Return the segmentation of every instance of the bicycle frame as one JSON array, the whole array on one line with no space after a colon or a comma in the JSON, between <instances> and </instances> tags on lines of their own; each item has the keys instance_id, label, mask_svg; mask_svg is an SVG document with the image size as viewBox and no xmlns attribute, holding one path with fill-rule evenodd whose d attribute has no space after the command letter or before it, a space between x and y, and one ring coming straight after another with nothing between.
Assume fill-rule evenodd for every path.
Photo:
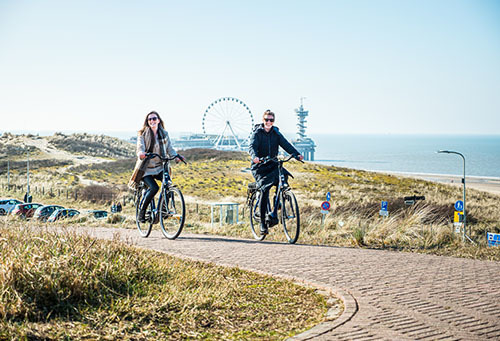
<instances>
[{"instance_id":1,"label":"bicycle frame","mask_svg":"<svg viewBox=\"0 0 500 341\"><path fill-rule=\"evenodd\" d=\"M268 162L278 162L278 166L279 178L278 184L276 187L274 202L272 208L273 208L272 212L279 206L279 202L282 192L290 189L290 185L286 182L284 173L283 172L283 163L290 161L293 156L289 156L288 158L281 160L277 159L277 157L273 158L268 157L264 158L262 163L264 164ZM247 202L251 202L250 201L252 194L256 192L260 192L260 189L256 189L249 193L248 192ZM271 211L271 200L269 200L268 205L267 212L270 213ZM259 204L261 197L260 199L260 195L257 200L257 204Z\"/></svg>"},{"instance_id":2,"label":"bicycle frame","mask_svg":"<svg viewBox=\"0 0 500 341\"><path fill-rule=\"evenodd\" d=\"M162 160L163 164L163 169L162 182L159 190L160 194L155 202L155 198L152 198L151 203L151 212L153 216L153 222L155 225L158 221L158 208L156 203L160 204L163 197L163 188L169 189L175 186L172 181L170 176L170 172L169 161L176 159L178 157L177 155L173 157L163 158L159 155L155 153L147 153L145 157L158 157ZM140 204L142 207L144 199L144 194ZM144 184L142 190L147 189ZM182 162L186 163L185 161L181 159Z\"/></svg>"}]
</instances>

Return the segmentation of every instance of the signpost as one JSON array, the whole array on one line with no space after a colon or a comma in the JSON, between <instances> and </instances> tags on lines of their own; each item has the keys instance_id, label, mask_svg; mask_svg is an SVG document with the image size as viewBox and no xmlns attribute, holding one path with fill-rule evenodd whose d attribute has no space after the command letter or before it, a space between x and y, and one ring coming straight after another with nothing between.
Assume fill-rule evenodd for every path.
<instances>
[{"instance_id":1,"label":"signpost","mask_svg":"<svg viewBox=\"0 0 500 341\"><path fill-rule=\"evenodd\" d=\"M491 247L496 246L500 246L500 234L487 232L488 247L489 246Z\"/></svg>"},{"instance_id":2,"label":"signpost","mask_svg":"<svg viewBox=\"0 0 500 341\"><path fill-rule=\"evenodd\" d=\"M456 211L462 212L464 207L464 205L463 201L460 200L456 201L456 202L454 206Z\"/></svg>"},{"instance_id":3,"label":"signpost","mask_svg":"<svg viewBox=\"0 0 500 341\"><path fill-rule=\"evenodd\" d=\"M440 150L436 152L438 153L442 153L453 154L459 155L463 160L463 176L462 180L463 186L463 200L462 204L463 220L463 232L462 239L464 242L466 238L470 241L474 243L466 233L466 216L467 216L465 207L466 197L466 182L465 161L465 157L462 153L454 151L446 150ZM469 233L470 235L470 230Z\"/></svg>"},{"instance_id":4,"label":"signpost","mask_svg":"<svg viewBox=\"0 0 500 341\"><path fill-rule=\"evenodd\" d=\"M331 198L331 196L330 192L327 192L326 197L326 201L322 202L321 207L322 218L321 221L321 227L323 227L325 218L325 216L328 212L331 206L329 202Z\"/></svg>"},{"instance_id":5,"label":"signpost","mask_svg":"<svg viewBox=\"0 0 500 341\"><path fill-rule=\"evenodd\" d=\"M381 210L379 211L379 215L385 217L389 216L388 207L388 202L386 201L382 201L381 204Z\"/></svg>"},{"instance_id":6,"label":"signpost","mask_svg":"<svg viewBox=\"0 0 500 341\"><path fill-rule=\"evenodd\" d=\"M454 206L455 210L454 215L454 219L455 233L461 233L462 226L464 221L464 215L463 213L464 205L463 201L459 200L457 200Z\"/></svg>"},{"instance_id":7,"label":"signpost","mask_svg":"<svg viewBox=\"0 0 500 341\"><path fill-rule=\"evenodd\" d=\"M330 209L330 203L328 201L324 201L321 205L321 210L322 208L321 213L323 214L327 214L329 209Z\"/></svg>"}]
</instances>

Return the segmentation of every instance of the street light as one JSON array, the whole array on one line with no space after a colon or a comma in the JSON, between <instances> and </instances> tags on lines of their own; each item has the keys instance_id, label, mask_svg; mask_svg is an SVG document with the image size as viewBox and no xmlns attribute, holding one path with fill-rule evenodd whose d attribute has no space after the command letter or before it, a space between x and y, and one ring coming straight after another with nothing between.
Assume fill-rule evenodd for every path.
<instances>
[{"instance_id":1,"label":"street light","mask_svg":"<svg viewBox=\"0 0 500 341\"><path fill-rule=\"evenodd\" d=\"M472 241L466 234L466 195L465 174L465 159L464 155L460 153L455 151L444 150L440 150L436 152L439 153L455 154L461 156L463 160L463 176L462 180L463 186L463 224L464 222L463 231L463 240L465 241L466 236L470 241Z\"/></svg>"}]
</instances>

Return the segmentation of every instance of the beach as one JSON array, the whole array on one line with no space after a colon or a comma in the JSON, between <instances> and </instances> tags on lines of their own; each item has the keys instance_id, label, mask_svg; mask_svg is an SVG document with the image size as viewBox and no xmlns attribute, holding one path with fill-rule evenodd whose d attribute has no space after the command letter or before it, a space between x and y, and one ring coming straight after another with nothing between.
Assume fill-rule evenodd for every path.
<instances>
[{"instance_id":1,"label":"beach","mask_svg":"<svg viewBox=\"0 0 500 341\"><path fill-rule=\"evenodd\" d=\"M463 187L461 180L463 176L450 175L434 174L414 173L392 172L382 172L389 174L399 176L408 177L426 180L450 185L459 187ZM492 177L466 176L466 188L472 188L478 190L496 194L500 196L500 178Z\"/></svg>"}]
</instances>

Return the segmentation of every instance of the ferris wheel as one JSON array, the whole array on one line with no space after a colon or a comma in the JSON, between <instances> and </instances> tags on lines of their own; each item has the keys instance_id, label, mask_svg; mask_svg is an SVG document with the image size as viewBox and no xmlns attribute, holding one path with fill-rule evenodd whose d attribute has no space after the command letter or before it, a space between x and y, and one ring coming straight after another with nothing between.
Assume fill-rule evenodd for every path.
<instances>
[{"instance_id":1,"label":"ferris wheel","mask_svg":"<svg viewBox=\"0 0 500 341\"><path fill-rule=\"evenodd\" d=\"M240 100L232 97L224 97L218 99L211 103L205 111L202 122L203 133L207 135L215 137L214 146L221 149L241 149L243 144L248 140L254 123L253 116L248 106Z\"/></svg>"}]
</instances>

